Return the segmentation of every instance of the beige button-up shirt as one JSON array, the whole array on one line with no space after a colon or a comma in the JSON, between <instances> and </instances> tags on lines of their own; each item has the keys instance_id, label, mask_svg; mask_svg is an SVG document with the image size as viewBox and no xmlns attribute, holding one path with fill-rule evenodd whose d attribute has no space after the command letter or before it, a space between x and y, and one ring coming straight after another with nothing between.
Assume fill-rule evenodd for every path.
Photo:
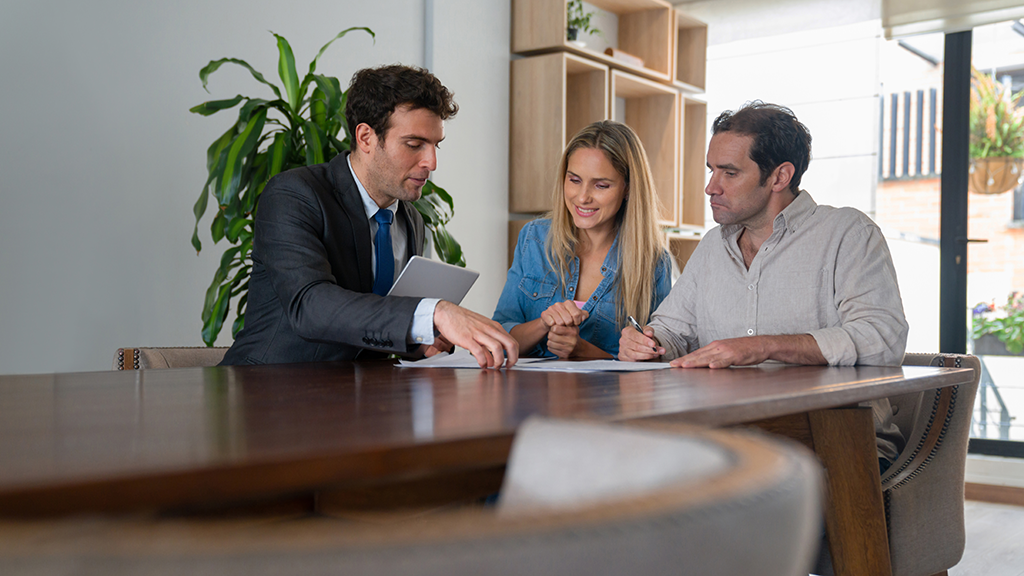
<instances>
[{"instance_id":1,"label":"beige button-up shirt","mask_svg":"<svg viewBox=\"0 0 1024 576\"><path fill-rule=\"evenodd\" d=\"M811 334L830 365L901 365L909 331L890 254L879 228L864 214L853 208L818 206L807 192L803 191L774 219L772 235L763 243L748 270L737 242L742 226L734 225L719 226L709 231L698 245L668 297L654 313L650 325L666 352L664 360L676 358L717 340L754 335ZM880 433L888 432L891 413L887 401L876 405L876 424ZM880 441L880 453L894 459L895 447L884 447Z\"/></svg>"}]
</instances>

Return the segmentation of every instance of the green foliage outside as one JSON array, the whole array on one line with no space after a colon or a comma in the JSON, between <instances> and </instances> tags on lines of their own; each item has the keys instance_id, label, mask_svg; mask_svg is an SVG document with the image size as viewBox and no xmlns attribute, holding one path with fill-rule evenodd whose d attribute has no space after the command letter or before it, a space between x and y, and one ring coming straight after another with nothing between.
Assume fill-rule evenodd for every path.
<instances>
[{"instance_id":1,"label":"green foliage outside","mask_svg":"<svg viewBox=\"0 0 1024 576\"><path fill-rule=\"evenodd\" d=\"M1008 352L1018 354L1024 351L1024 294L1014 291L1009 296L1005 305L998 307L991 303L979 303L972 311L972 339L976 340L987 334L992 334L1004 344Z\"/></svg>"},{"instance_id":2,"label":"green foliage outside","mask_svg":"<svg viewBox=\"0 0 1024 576\"><path fill-rule=\"evenodd\" d=\"M255 80L269 88L274 98L266 99L237 95L232 98L205 102L190 109L193 113L208 116L240 105L237 117L222 135L209 146L206 157L208 178L193 209L196 222L191 241L198 254L202 248L197 229L212 196L217 208L209 227L215 244L225 239L230 246L225 250L206 294L202 312L202 337L207 346L213 346L234 301L237 317L232 327L233 337L243 327L252 262L250 256L253 243L253 220L259 196L269 179L279 173L296 167L326 162L351 147L344 113L347 94L337 78L316 73L318 60L333 42L354 31L361 31L376 37L368 27L353 27L343 31L322 47L300 81L291 47L284 37L274 33L279 53L278 70L281 87L272 83L245 61L233 58L212 61L198 73L205 90L210 76L226 63L246 68ZM454 215L453 199L445 190L428 181L423 188L422 197L413 204L423 216L426 228L430 231L435 251L443 261L465 267L465 261L461 246L444 227Z\"/></svg>"},{"instance_id":3,"label":"green foliage outside","mask_svg":"<svg viewBox=\"0 0 1024 576\"><path fill-rule=\"evenodd\" d=\"M1014 94L1009 87L997 82L990 76L972 68L972 84L970 100L970 129L969 152L971 158L1004 157L1024 158L1024 112L1018 108L1024 95L1024 90Z\"/></svg>"}]
</instances>

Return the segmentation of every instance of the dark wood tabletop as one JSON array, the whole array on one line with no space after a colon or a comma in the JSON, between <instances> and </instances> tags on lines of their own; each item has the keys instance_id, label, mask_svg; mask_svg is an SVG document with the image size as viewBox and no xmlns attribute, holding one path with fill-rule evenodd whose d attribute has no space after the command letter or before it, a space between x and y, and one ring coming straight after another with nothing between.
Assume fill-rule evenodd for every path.
<instances>
[{"instance_id":1,"label":"dark wood tabletop","mask_svg":"<svg viewBox=\"0 0 1024 576\"><path fill-rule=\"evenodd\" d=\"M726 425L846 405L897 394L967 382L973 373L966 369L899 367L834 368L785 366L585 374L514 371L400 368L387 361L126 371L0 377L0 515L52 514L101 509L130 509L144 504L158 507L259 497L359 481L504 463L516 426L531 415L618 421L670 415L699 424Z\"/></svg>"}]
</instances>

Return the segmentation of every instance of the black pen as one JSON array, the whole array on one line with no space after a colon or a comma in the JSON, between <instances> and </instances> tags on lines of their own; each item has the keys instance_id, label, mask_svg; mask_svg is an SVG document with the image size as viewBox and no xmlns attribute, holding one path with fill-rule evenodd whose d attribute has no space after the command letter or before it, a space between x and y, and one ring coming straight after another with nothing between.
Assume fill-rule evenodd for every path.
<instances>
[{"instance_id":1,"label":"black pen","mask_svg":"<svg viewBox=\"0 0 1024 576\"><path fill-rule=\"evenodd\" d=\"M628 314L627 319L634 329L636 329L638 332L646 337L646 335L642 328L639 324L635 319L635 318ZM653 351L657 352L657 347L652 347Z\"/></svg>"}]
</instances>

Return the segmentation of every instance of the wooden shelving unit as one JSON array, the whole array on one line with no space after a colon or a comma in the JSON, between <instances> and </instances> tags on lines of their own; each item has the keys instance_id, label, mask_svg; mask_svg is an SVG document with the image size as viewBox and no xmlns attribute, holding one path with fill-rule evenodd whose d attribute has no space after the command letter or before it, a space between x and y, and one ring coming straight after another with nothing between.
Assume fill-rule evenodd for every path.
<instances>
[{"instance_id":1,"label":"wooden shelving unit","mask_svg":"<svg viewBox=\"0 0 1024 576\"><path fill-rule=\"evenodd\" d=\"M600 63L590 61L565 52L530 57L512 61L511 72L512 102L511 106L510 177L509 211L519 213L543 212L550 209L550 200L557 164L569 137L590 123L608 118L608 67Z\"/></svg>"},{"instance_id":2,"label":"wooden shelving unit","mask_svg":"<svg viewBox=\"0 0 1024 576\"><path fill-rule=\"evenodd\" d=\"M585 47L581 48L566 39L567 18L565 0L513 0L512 52L527 55L556 51L566 51L644 77L665 82L672 82L674 57L673 51L676 17L672 6L662 0L589 0L591 5L616 15L618 22L618 48L643 59L644 67L634 66Z\"/></svg>"},{"instance_id":3,"label":"wooden shelving unit","mask_svg":"<svg viewBox=\"0 0 1024 576\"><path fill-rule=\"evenodd\" d=\"M677 224L680 207L678 176L679 142L679 95L671 86L636 77L613 69L611 73L611 93L614 99L624 99L624 117L618 117L618 106L613 105L612 119L628 125L637 133L647 153L654 181L662 207L660 223L669 226Z\"/></svg>"},{"instance_id":4,"label":"wooden shelving unit","mask_svg":"<svg viewBox=\"0 0 1024 576\"><path fill-rule=\"evenodd\" d=\"M707 118L707 103L682 95L680 102L682 125L682 148L680 160L681 200L681 213L678 219L679 224L700 227L704 227L705 205L705 196L704 192L706 168Z\"/></svg>"},{"instance_id":5,"label":"wooden shelving unit","mask_svg":"<svg viewBox=\"0 0 1024 576\"><path fill-rule=\"evenodd\" d=\"M680 12L663 0L588 0L589 4L616 16L617 49L642 58L644 66L636 66L566 41L566 0L512 0L512 51L519 56L511 62L511 99L509 223L509 264L520 230L530 217L550 210L557 164L568 139L585 125L608 118L625 123L636 131L646 149L662 208L660 224L685 231L667 234L668 247L682 268L701 236L704 212L704 168L707 105L695 96L705 89L707 25Z\"/></svg>"},{"instance_id":6,"label":"wooden shelving unit","mask_svg":"<svg viewBox=\"0 0 1024 576\"><path fill-rule=\"evenodd\" d=\"M676 85L682 89L691 92L703 92L705 88L707 40L707 24L676 10L676 24L675 59L673 80Z\"/></svg>"}]
</instances>

